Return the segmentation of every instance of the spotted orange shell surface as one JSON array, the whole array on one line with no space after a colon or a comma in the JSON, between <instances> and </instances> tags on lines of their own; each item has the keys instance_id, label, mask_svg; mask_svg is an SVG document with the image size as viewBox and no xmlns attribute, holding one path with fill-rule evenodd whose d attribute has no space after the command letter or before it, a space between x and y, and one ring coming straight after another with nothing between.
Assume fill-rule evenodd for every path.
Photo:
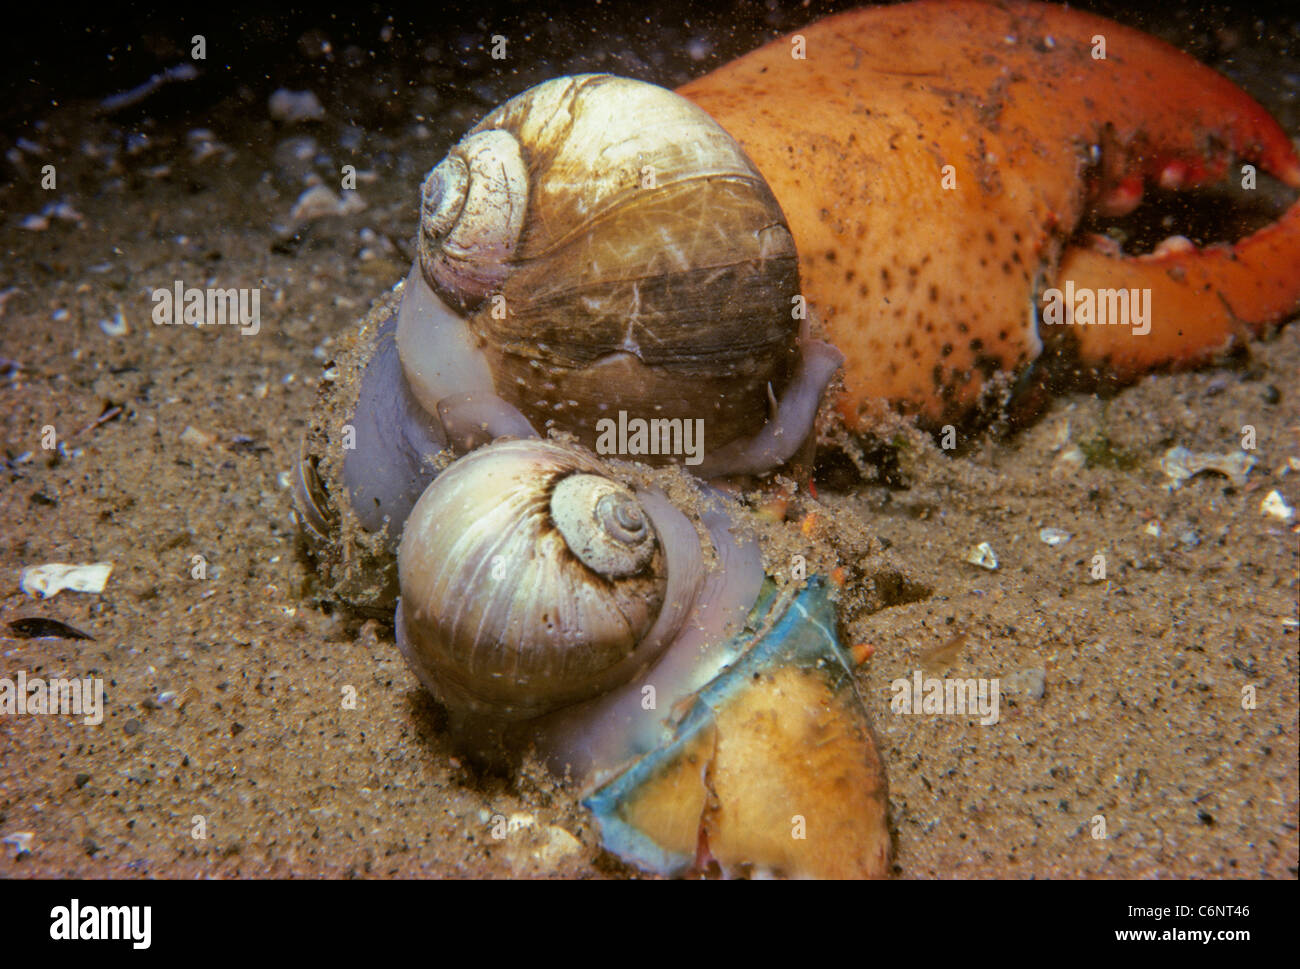
<instances>
[{"instance_id":1,"label":"spotted orange shell surface","mask_svg":"<svg viewBox=\"0 0 1300 969\"><path fill-rule=\"evenodd\" d=\"M1292 187L1300 187L1300 162L1286 134L1261 106L1225 78L1162 41L1095 15L1040 3L923 0L838 14L773 42L679 89L735 135L769 182L789 221L798 249L804 293L844 357L844 390L837 407L850 426L868 429L872 402L883 400L933 423L968 416L996 374L1022 374L1054 339L1078 369L1126 379L1153 367L1202 363L1237 339L1291 316L1300 306L1300 203L1292 205L1279 220L1232 245L1170 245L1132 256L1073 235L1088 212L1120 214L1137 206L1145 187L1190 188L1240 177L1240 165L1252 163ZM1150 329L1142 336L1132 326L1045 326L1040 319L1044 291L1071 281L1075 287L1150 289Z\"/></svg>"}]
</instances>

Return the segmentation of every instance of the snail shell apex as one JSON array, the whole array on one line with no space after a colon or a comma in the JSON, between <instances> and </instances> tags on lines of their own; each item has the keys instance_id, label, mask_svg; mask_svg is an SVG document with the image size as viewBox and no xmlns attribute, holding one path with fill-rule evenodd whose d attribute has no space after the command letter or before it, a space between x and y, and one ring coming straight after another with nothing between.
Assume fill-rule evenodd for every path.
<instances>
[{"instance_id":1,"label":"snail shell apex","mask_svg":"<svg viewBox=\"0 0 1300 969\"><path fill-rule=\"evenodd\" d=\"M594 572L609 578L625 578L642 571L654 558L656 542L653 526L629 489L601 475L581 473L563 478L553 487L550 504L551 517L569 549L580 561Z\"/></svg>"},{"instance_id":2,"label":"snail shell apex","mask_svg":"<svg viewBox=\"0 0 1300 969\"><path fill-rule=\"evenodd\" d=\"M510 270L510 262L521 232L528 199L528 180L518 142L507 132L492 129L467 136L426 178L421 190L420 259L427 280L465 309L476 304L501 284Z\"/></svg>"},{"instance_id":3,"label":"snail shell apex","mask_svg":"<svg viewBox=\"0 0 1300 969\"><path fill-rule=\"evenodd\" d=\"M691 595L668 594L667 558L652 520L629 489L603 476L598 462L572 449L539 440L500 442L466 456L438 477L419 500L407 522L398 553L401 593L398 627L399 644L427 687L451 707L504 720L531 717L607 692L651 663L679 628L691 603Z\"/></svg>"}]
</instances>

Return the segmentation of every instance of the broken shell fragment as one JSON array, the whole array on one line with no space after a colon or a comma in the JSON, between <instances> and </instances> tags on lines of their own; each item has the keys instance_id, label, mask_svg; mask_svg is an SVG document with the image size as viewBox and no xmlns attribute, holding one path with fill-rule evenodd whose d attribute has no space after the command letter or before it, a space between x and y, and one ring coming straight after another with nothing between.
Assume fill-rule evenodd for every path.
<instances>
[{"instance_id":1,"label":"broken shell fragment","mask_svg":"<svg viewBox=\"0 0 1300 969\"><path fill-rule=\"evenodd\" d=\"M1168 487L1175 491L1187 480L1203 471L1215 471L1229 478L1234 486L1239 487L1244 485L1248 474L1257 461L1256 457L1243 451L1233 451L1217 454L1210 452L1195 452L1180 446L1169 449L1161 458L1161 469L1170 480Z\"/></svg>"},{"instance_id":2,"label":"broken shell fragment","mask_svg":"<svg viewBox=\"0 0 1300 969\"><path fill-rule=\"evenodd\" d=\"M1289 506L1278 490L1274 489L1269 492L1261 502L1260 507L1261 513L1285 521L1291 521L1295 514L1294 508Z\"/></svg>"},{"instance_id":3,"label":"broken shell fragment","mask_svg":"<svg viewBox=\"0 0 1300 969\"><path fill-rule=\"evenodd\" d=\"M982 542L967 551L963 561L991 571L998 569L998 559L992 547L986 542Z\"/></svg>"},{"instance_id":4,"label":"broken shell fragment","mask_svg":"<svg viewBox=\"0 0 1300 969\"><path fill-rule=\"evenodd\" d=\"M52 563L24 568L20 581L20 588L28 595L49 598L66 589L79 592L102 593L113 567L109 561L90 564L80 565Z\"/></svg>"}]
</instances>

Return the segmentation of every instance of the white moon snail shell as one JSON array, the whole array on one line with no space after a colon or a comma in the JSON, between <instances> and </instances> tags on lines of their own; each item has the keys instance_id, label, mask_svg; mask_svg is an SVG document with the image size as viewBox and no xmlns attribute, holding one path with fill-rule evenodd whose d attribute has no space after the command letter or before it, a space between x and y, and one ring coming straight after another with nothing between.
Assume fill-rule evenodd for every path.
<instances>
[{"instance_id":1,"label":"white moon snail shell","mask_svg":"<svg viewBox=\"0 0 1300 969\"><path fill-rule=\"evenodd\" d=\"M503 441L478 450L456 462L428 487L408 518L398 552L401 600L397 622L399 646L426 686L454 711L505 721L532 718L578 702L606 695L651 665L680 634L706 582L699 536L689 521L660 496L636 493L608 476L599 462L572 448L538 440Z\"/></svg>"}]
</instances>

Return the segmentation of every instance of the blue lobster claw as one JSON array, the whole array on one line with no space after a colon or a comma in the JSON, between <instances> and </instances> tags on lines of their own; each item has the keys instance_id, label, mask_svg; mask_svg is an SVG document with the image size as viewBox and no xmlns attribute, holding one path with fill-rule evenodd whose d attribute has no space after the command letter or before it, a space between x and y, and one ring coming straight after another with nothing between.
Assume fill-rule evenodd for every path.
<instances>
[{"instance_id":1,"label":"blue lobster claw","mask_svg":"<svg viewBox=\"0 0 1300 969\"><path fill-rule=\"evenodd\" d=\"M599 823L603 847L627 862L661 876L678 876L716 864L723 875L837 878L885 877L890 863L886 780L865 708L854 686L851 663L837 639L835 606L826 579L813 576L798 593L783 592L767 579L744 628L730 644L741 657L681 704L667 740L594 789L583 801Z\"/></svg>"}]
</instances>

